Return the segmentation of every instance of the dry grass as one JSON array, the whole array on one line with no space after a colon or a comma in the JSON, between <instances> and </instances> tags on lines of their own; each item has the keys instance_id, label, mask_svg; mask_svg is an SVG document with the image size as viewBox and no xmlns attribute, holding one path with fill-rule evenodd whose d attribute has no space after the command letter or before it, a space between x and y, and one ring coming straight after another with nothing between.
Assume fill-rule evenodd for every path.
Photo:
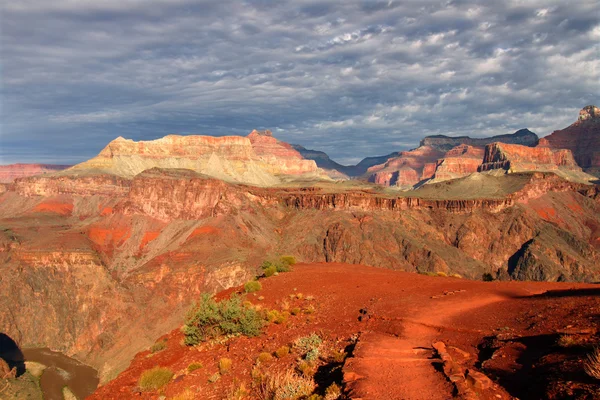
<instances>
[{"instance_id":1,"label":"dry grass","mask_svg":"<svg viewBox=\"0 0 600 400\"><path fill-rule=\"evenodd\" d=\"M258 357L257 359L257 363L265 363L271 361L272 361L273 358L271 354L267 352L261 352Z\"/></svg>"},{"instance_id":2,"label":"dry grass","mask_svg":"<svg viewBox=\"0 0 600 400\"><path fill-rule=\"evenodd\" d=\"M309 378L299 376L290 369L285 372L267 376L261 381L259 388L259 398L263 400L294 400L306 397L313 393L315 388L315 384L313 380Z\"/></svg>"},{"instance_id":3,"label":"dry grass","mask_svg":"<svg viewBox=\"0 0 600 400\"><path fill-rule=\"evenodd\" d=\"M141 375L139 382L139 386L142 391L150 391L157 390L165 386L170 381L173 376L173 372L167 368L157 366L149 370L144 371Z\"/></svg>"},{"instance_id":4,"label":"dry grass","mask_svg":"<svg viewBox=\"0 0 600 400\"><path fill-rule=\"evenodd\" d=\"M567 348L568 347L572 347L578 345L579 343L576 337L577 336L566 334L566 335L561 335L557 342L557 344L561 347Z\"/></svg>"},{"instance_id":5,"label":"dry grass","mask_svg":"<svg viewBox=\"0 0 600 400\"><path fill-rule=\"evenodd\" d=\"M224 375L230 372L233 362L231 359L227 358L221 358L219 361L219 371L221 375Z\"/></svg>"},{"instance_id":6,"label":"dry grass","mask_svg":"<svg viewBox=\"0 0 600 400\"><path fill-rule=\"evenodd\" d=\"M286 356L290 353L290 348L287 346L282 346L275 351L275 356L278 358L282 358Z\"/></svg>"},{"instance_id":7,"label":"dry grass","mask_svg":"<svg viewBox=\"0 0 600 400\"><path fill-rule=\"evenodd\" d=\"M194 393L191 389L187 388L184 391L178 394L171 398L171 400L193 400L196 398Z\"/></svg>"},{"instance_id":8,"label":"dry grass","mask_svg":"<svg viewBox=\"0 0 600 400\"><path fill-rule=\"evenodd\" d=\"M584 363L584 369L587 374L591 377L596 378L594 379L600 380L600 347L595 347L592 352L588 354L587 358Z\"/></svg>"}]
</instances>

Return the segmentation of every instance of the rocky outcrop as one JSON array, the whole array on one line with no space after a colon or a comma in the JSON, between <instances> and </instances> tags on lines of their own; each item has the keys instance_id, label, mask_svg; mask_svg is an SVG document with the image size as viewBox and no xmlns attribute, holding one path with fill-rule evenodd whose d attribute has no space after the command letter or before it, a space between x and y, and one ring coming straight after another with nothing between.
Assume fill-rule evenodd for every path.
<instances>
[{"instance_id":1,"label":"rocky outcrop","mask_svg":"<svg viewBox=\"0 0 600 400\"><path fill-rule=\"evenodd\" d=\"M102 174L79 175L57 175L39 176L17 179L12 185L15 192L25 196L53 196L65 194L84 196L102 195L103 196L122 196L128 193L131 183L130 179L124 178L109 174Z\"/></svg>"},{"instance_id":2,"label":"rocky outcrop","mask_svg":"<svg viewBox=\"0 0 600 400\"><path fill-rule=\"evenodd\" d=\"M537 171L554 171L560 168L569 170L578 171L582 170L578 166L569 150L562 149L558 150L554 150L547 147L540 147L532 148L519 145L500 143L499 142L490 144L486 146L482 164L479 168L479 171L487 171L495 169L503 169L510 172Z\"/></svg>"},{"instance_id":3,"label":"rocky outcrop","mask_svg":"<svg viewBox=\"0 0 600 400\"><path fill-rule=\"evenodd\" d=\"M413 150L399 153L399 156L391 158L383 164L370 167L367 172L369 182L375 183L387 186L395 186L406 189L411 188L422 180L430 179L433 175L433 169L430 165L435 165L437 161L444 153L432 147L427 146L423 146Z\"/></svg>"},{"instance_id":4,"label":"rocky outcrop","mask_svg":"<svg viewBox=\"0 0 600 400\"><path fill-rule=\"evenodd\" d=\"M432 182L438 182L462 177L478 171L478 168L483 160L484 150L480 148L462 144L448 151L443 158L437 161L434 172Z\"/></svg>"},{"instance_id":5,"label":"rocky outcrop","mask_svg":"<svg viewBox=\"0 0 600 400\"><path fill-rule=\"evenodd\" d=\"M578 120L567 128L556 131L540 140L539 147L545 147L555 149L567 149L571 151L578 165L587 171L593 171L597 174L600 170L600 108L591 105L585 107L580 111Z\"/></svg>"},{"instance_id":6,"label":"rocky outcrop","mask_svg":"<svg viewBox=\"0 0 600 400\"><path fill-rule=\"evenodd\" d=\"M0 165L0 183L11 183L16 179L26 177L51 173L63 170L69 168L70 165L37 164L11 164L9 165Z\"/></svg>"},{"instance_id":7,"label":"rocky outcrop","mask_svg":"<svg viewBox=\"0 0 600 400\"><path fill-rule=\"evenodd\" d=\"M485 138L471 138L467 136L453 137L442 135L428 136L421 140L420 146L428 146L444 152L448 151L455 147L463 144L478 147L483 147L490 143L497 142L512 144L517 144L530 147L536 146L538 142L538 138L536 134L526 129L522 129L512 134L499 135Z\"/></svg>"}]
</instances>

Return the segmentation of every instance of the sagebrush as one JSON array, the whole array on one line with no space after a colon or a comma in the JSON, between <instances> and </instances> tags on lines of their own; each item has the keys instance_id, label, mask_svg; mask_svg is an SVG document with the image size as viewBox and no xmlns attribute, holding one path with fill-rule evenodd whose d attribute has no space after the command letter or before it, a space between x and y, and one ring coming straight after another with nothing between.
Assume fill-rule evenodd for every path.
<instances>
[{"instance_id":1,"label":"sagebrush","mask_svg":"<svg viewBox=\"0 0 600 400\"><path fill-rule=\"evenodd\" d=\"M263 315L253 307L243 304L242 300L238 295L233 295L228 299L216 302L210 294L203 294L199 303L193 306L186 317L185 324L182 329L185 336L184 341L186 345L194 345L224 335L235 335L239 334L251 337L259 335L265 323Z\"/></svg>"}]
</instances>

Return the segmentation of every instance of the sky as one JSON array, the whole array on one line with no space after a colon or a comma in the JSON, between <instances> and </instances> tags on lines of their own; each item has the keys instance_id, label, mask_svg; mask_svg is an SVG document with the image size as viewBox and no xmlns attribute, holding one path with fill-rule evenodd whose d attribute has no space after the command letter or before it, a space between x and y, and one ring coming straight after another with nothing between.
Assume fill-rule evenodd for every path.
<instances>
[{"instance_id":1,"label":"sky","mask_svg":"<svg viewBox=\"0 0 600 400\"><path fill-rule=\"evenodd\" d=\"M253 129L270 129L278 139L324 151L340 163L353 164L366 157L415 148L422 137L437 134L484 137L528 128L543 137L576 121L579 109L589 104L600 105L600 10L596 0L427 1L312 1L258 0L254 1L142 0L23 0L0 1L0 163L29 162L73 164L92 157L117 136L138 140L152 140L169 134L246 135Z\"/></svg>"}]
</instances>

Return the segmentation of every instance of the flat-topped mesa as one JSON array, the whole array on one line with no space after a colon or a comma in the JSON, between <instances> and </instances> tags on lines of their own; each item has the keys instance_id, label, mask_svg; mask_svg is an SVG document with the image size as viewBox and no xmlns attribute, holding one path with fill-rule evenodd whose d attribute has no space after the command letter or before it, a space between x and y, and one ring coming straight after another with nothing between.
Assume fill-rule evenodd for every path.
<instances>
[{"instance_id":1,"label":"flat-topped mesa","mask_svg":"<svg viewBox=\"0 0 600 400\"><path fill-rule=\"evenodd\" d=\"M580 110L578 120L565 129L555 131L551 134L540 140L539 146L555 149L567 149L571 151L578 165L587 171L598 173L600 172L600 109L594 105L589 105Z\"/></svg>"},{"instance_id":2,"label":"flat-topped mesa","mask_svg":"<svg viewBox=\"0 0 600 400\"><path fill-rule=\"evenodd\" d=\"M145 170L153 168L168 168L189 169L224 181L263 186L270 186L280 182L278 175L298 175L311 174L316 177L322 176L314 161L305 159L289 145L274 138L269 131L262 132L254 131L248 137L234 136L226 136L220 137L193 135L186 136L170 135L155 140L137 142L119 137L108 144L96 157L77 165L62 173L66 175L80 175L91 171L112 174L127 178L131 178Z\"/></svg>"},{"instance_id":3,"label":"flat-topped mesa","mask_svg":"<svg viewBox=\"0 0 600 400\"><path fill-rule=\"evenodd\" d=\"M15 179L37 175L52 173L69 168L71 165L38 164L30 164L16 163L18 164L0 165L0 183L12 183Z\"/></svg>"},{"instance_id":4,"label":"flat-topped mesa","mask_svg":"<svg viewBox=\"0 0 600 400\"><path fill-rule=\"evenodd\" d=\"M452 137L441 135L428 136L421 140L420 146L429 146L445 152L450 150L455 147L462 144L473 146L483 147L488 144L495 142L500 142L512 144L518 144L531 147L536 146L539 138L536 134L526 129L521 129L512 134L499 135L485 138L472 138L468 136Z\"/></svg>"},{"instance_id":5,"label":"flat-topped mesa","mask_svg":"<svg viewBox=\"0 0 600 400\"><path fill-rule=\"evenodd\" d=\"M479 171L487 171L497 169L501 169L511 172L536 171L556 171L560 169L581 172L581 168L577 166L572 154L569 150L564 149L554 150L547 147L538 147L534 148L518 145L502 143L493 143L486 146L482 164L479 168Z\"/></svg>"}]
</instances>

